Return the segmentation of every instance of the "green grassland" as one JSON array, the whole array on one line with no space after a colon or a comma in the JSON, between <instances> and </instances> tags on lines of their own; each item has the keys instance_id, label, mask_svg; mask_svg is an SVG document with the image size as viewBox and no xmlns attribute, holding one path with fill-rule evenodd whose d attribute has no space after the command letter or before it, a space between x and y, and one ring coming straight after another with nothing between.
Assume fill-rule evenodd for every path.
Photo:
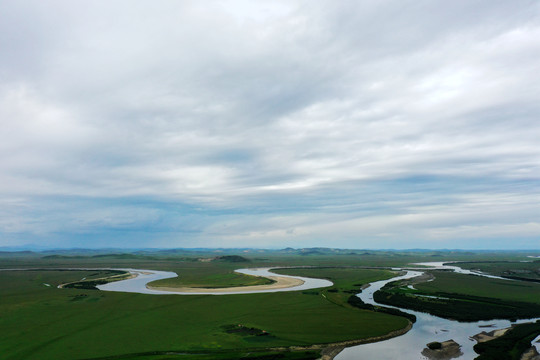
<instances>
[{"instance_id":1,"label":"green grassland","mask_svg":"<svg viewBox=\"0 0 540 360\"><path fill-rule=\"evenodd\" d=\"M415 285L415 288L424 293L428 294L441 293L453 293L498 299L512 301L519 301L540 304L540 284L521 281L494 279L471 275L466 275L442 271L440 272L434 272L436 279L433 281Z\"/></svg>"},{"instance_id":2,"label":"green grassland","mask_svg":"<svg viewBox=\"0 0 540 360\"><path fill-rule=\"evenodd\" d=\"M296 350L289 351L277 350L248 350L222 351L190 352L183 351L182 353L168 352L152 352L133 354L128 354L124 356L120 356L99 358L85 359L86 360L118 360L122 359L137 360L168 360L172 359L193 360L280 360L310 360L321 359L320 351L314 350Z\"/></svg>"},{"instance_id":3,"label":"green grassland","mask_svg":"<svg viewBox=\"0 0 540 360\"><path fill-rule=\"evenodd\" d=\"M322 278L327 279L333 282L335 285L329 288L317 289L306 291L306 293L317 294L322 294L330 301L343 306L349 306L348 299L351 295L359 293L362 285L375 281L389 279L397 275L397 273L389 270L368 269L348 268L288 268L286 269L278 269L274 270L275 273L305 277Z\"/></svg>"},{"instance_id":4,"label":"green grassland","mask_svg":"<svg viewBox=\"0 0 540 360\"><path fill-rule=\"evenodd\" d=\"M221 252L154 253L134 254L87 254L71 253L59 255L40 255L36 253L31 253L24 256L18 256L0 257L0 268L32 267L45 268L77 268L81 267L94 268L134 268L172 271L178 274L177 278L166 279L154 282L151 286L174 287L199 287L203 288L260 285L271 283L265 278L249 276L233 272L238 268L253 267L295 266L405 266L411 262L432 260L433 253L421 254L358 251L354 253L350 251L338 254L327 253L320 251L303 251L291 253L285 252L243 253L242 257L246 258L247 262L209 261L217 256L223 256ZM441 261L441 257L451 259L448 255L436 255L434 260ZM464 255L468 260L471 256Z\"/></svg>"},{"instance_id":5,"label":"green grassland","mask_svg":"<svg viewBox=\"0 0 540 360\"><path fill-rule=\"evenodd\" d=\"M389 279L397 275L395 271L380 269L362 269L351 267L320 267L316 268L296 268L276 269L272 271L277 273L297 276L328 279L334 283L333 288L337 288L344 291L351 290L358 292L360 287L365 284L375 281Z\"/></svg>"},{"instance_id":6,"label":"green grassland","mask_svg":"<svg viewBox=\"0 0 540 360\"><path fill-rule=\"evenodd\" d=\"M193 360L286 360L313 360L321 358L320 350L304 350L298 349L286 350L279 348L277 349L257 349L239 350L185 351L180 352L182 353L167 351L155 351L139 353L133 353L109 357L102 357L87 359L83 360L118 360L122 359L137 360L168 360L172 359Z\"/></svg>"},{"instance_id":7,"label":"green grassland","mask_svg":"<svg viewBox=\"0 0 540 360\"><path fill-rule=\"evenodd\" d=\"M240 255L248 260L247 262L234 262L220 261L210 262L209 267L213 267L217 263L232 270L242 267L295 266L362 266L385 267L403 267L413 262L440 261L464 261L468 262L489 261L511 261L532 260L526 256L537 253L527 252L476 252L454 251L386 251L333 249L318 248L312 249L259 250L255 249L237 251L224 249L218 250L194 250L178 249L159 251L137 251L129 253L109 253L97 250L73 250L69 251L40 253L34 252L0 252L0 268L53 266L64 267L105 267L109 266L118 267L143 267L159 270L168 270L171 265L189 268L188 263L198 268L202 260L207 260L226 255Z\"/></svg>"},{"instance_id":8,"label":"green grassland","mask_svg":"<svg viewBox=\"0 0 540 360\"><path fill-rule=\"evenodd\" d=\"M536 322L517 325L511 329L501 337L485 342L479 343L474 346L474 351L480 354L475 360L521 360L523 352L530 348L532 342L540 333L540 321Z\"/></svg>"},{"instance_id":9,"label":"green grassland","mask_svg":"<svg viewBox=\"0 0 540 360\"><path fill-rule=\"evenodd\" d=\"M396 309L392 309L387 307L375 306L364 303L355 295L360 292L363 285L376 281L389 279L397 275L399 272L380 269L362 269L350 267L344 268L330 267L324 268L292 268L273 270L277 273L308 277L324 278L331 281L335 284L330 288L316 289L304 291L305 294L320 295L329 301L339 306L362 309L404 317L413 323L417 320L415 316Z\"/></svg>"},{"instance_id":10,"label":"green grassland","mask_svg":"<svg viewBox=\"0 0 540 360\"><path fill-rule=\"evenodd\" d=\"M504 277L509 277L527 279L540 281L540 260L530 260L525 262L523 261L518 262L512 261L496 261L474 262L463 262L459 263L459 266L465 269L476 270Z\"/></svg>"},{"instance_id":11,"label":"green grassland","mask_svg":"<svg viewBox=\"0 0 540 360\"><path fill-rule=\"evenodd\" d=\"M305 346L380 336L407 326L406 318L359 308L348 300L363 284L392 277L390 270L358 268L363 267L401 267L413 262L458 260L467 261L518 261L526 259L526 253L414 252L319 249L286 249L277 251L246 250L236 253L226 250L204 251L173 250L169 251L140 251L129 253L105 253L101 251L74 250L55 253L0 253L0 268L40 268L32 271L0 271L0 358L5 359L140 359L149 360L181 358L186 360L227 359L312 359L319 356L319 350L301 349L289 352L290 346ZM70 268L131 268L175 271L180 278L160 281L160 285L172 286L221 287L262 284L268 280L238 274L233 270L244 267L271 267L275 266L315 266L323 268L280 269L282 273L312 277L328 278L335 283L331 288L281 293L213 296L146 295L109 292L87 289L57 289L59 284L114 275L108 270L66 270ZM523 293L528 302L536 293L534 287ZM442 287L457 281L441 277ZM472 287L481 288L474 283L454 291L466 291ZM250 330L230 332L231 326ZM487 294L498 289L487 288ZM425 288L425 292L438 290Z\"/></svg>"},{"instance_id":12,"label":"green grassland","mask_svg":"<svg viewBox=\"0 0 540 360\"><path fill-rule=\"evenodd\" d=\"M530 282L494 279L471 275L466 275L445 271L430 271L435 277L435 281L415 284L415 291L405 286L411 281L404 281L388 284L382 289L373 295L377 302L430 313L441 317L464 321L472 321L502 318L512 319L540 317L540 284Z\"/></svg>"},{"instance_id":13,"label":"green grassland","mask_svg":"<svg viewBox=\"0 0 540 360\"><path fill-rule=\"evenodd\" d=\"M95 271L0 271L0 352L5 359L77 359L106 357L129 354L146 359L163 358L202 359L210 353L215 358L227 358L245 350L262 350L275 347L337 342L383 335L406 326L408 320L399 317L336 305L322 296L295 292L264 294L213 296L186 296L168 295L162 296L105 292L94 290L58 289L57 284L79 280L90 275L99 276ZM266 331L269 335L230 333L225 330L233 324ZM168 352L189 352L192 356L165 354ZM356 270L361 278L363 270Z\"/></svg>"},{"instance_id":14,"label":"green grassland","mask_svg":"<svg viewBox=\"0 0 540 360\"><path fill-rule=\"evenodd\" d=\"M234 263L191 262L190 262L186 262L182 264L173 263L168 266L169 271L173 271L180 275L179 277L155 281L150 284L154 287L183 287L185 286L199 288L220 288L241 286L264 285L273 283L273 281L267 278L250 276L238 273L233 271L241 267L246 267L245 263L238 264Z\"/></svg>"}]
</instances>

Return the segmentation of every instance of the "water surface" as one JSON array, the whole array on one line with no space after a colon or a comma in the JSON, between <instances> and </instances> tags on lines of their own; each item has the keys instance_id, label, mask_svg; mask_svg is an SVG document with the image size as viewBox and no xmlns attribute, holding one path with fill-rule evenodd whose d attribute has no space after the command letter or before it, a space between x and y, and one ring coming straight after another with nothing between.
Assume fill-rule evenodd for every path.
<instances>
[{"instance_id":1,"label":"water surface","mask_svg":"<svg viewBox=\"0 0 540 360\"><path fill-rule=\"evenodd\" d=\"M112 282L104 285L97 286L98 290L108 291L127 292L160 295L220 295L243 294L266 293L307 290L310 289L332 286L332 282L327 280L286 275L276 274L269 271L273 268L259 268L257 269L239 269L234 271L244 274L267 277L274 276L298 279L303 281L303 284L291 287L259 290L249 290L250 286L246 286L246 291L235 291L227 292L222 289L214 292L210 291L200 292L178 292L172 291L151 289L147 288L147 283L158 280L177 277L178 275L173 272L151 270L129 269L116 269L127 271L138 276L130 279Z\"/></svg>"},{"instance_id":2,"label":"water surface","mask_svg":"<svg viewBox=\"0 0 540 360\"><path fill-rule=\"evenodd\" d=\"M445 319L425 313L405 309L397 308L405 312L413 314L417 317L417 321L409 332L401 336L380 342L355 346L344 349L335 359L340 360L366 359L381 360L408 360L429 359L421 354L427 343L435 341L441 342L452 339L461 345L462 354L454 359L473 359L479 355L474 352L473 347L477 342L469 337L484 331L489 332L496 329L508 328L511 324L535 321L538 319L525 319L513 323L508 320L492 320L467 323ZM373 298L373 294L389 282L416 277L424 273L420 271L408 271L405 275L382 281L375 282L361 293L357 295L366 303L377 304ZM445 265L441 262L433 262L429 263L418 263L413 265L431 266L440 269L450 269L465 274L471 274L502 279L494 276L462 269L456 266ZM538 348L538 344L533 342L533 344ZM388 308L393 306L382 305Z\"/></svg>"}]
</instances>

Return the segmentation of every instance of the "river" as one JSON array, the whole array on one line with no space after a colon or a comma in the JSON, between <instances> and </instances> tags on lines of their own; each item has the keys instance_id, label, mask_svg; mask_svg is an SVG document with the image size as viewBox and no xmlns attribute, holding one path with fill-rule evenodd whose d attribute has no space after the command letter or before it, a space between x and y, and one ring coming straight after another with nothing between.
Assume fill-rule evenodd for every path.
<instances>
[{"instance_id":1,"label":"river","mask_svg":"<svg viewBox=\"0 0 540 360\"><path fill-rule=\"evenodd\" d=\"M186 292L180 291L160 290L147 288L147 284L153 281L164 279L177 277L178 275L173 272L151 270L131 269L115 269L126 271L138 276L130 279L112 282L107 284L97 286L98 289L105 291L127 292L160 295L220 295L243 294L264 293L305 290L332 286L333 282L323 279L319 279L285 275L271 273L269 268L258 268L256 269L239 269L234 271L241 273L254 276L287 278L300 280L302 284L295 286L279 288L272 288L272 285L265 286L267 289L260 289L264 286L257 286L258 290L249 290L250 287L245 287L246 290L242 290L228 291L224 289L209 290L193 291Z\"/></svg>"},{"instance_id":2,"label":"river","mask_svg":"<svg viewBox=\"0 0 540 360\"><path fill-rule=\"evenodd\" d=\"M415 315L417 320L412 329L404 335L380 342L355 346L344 349L335 359L340 360L366 359L381 360L408 360L429 359L421 354L427 343L435 341L441 342L452 339L461 345L461 354L453 359L472 359L478 355L472 349L477 342L469 337L484 331L488 332L497 329L508 328L512 323L508 320L494 320L466 323L445 319L425 313L399 308L401 310ZM304 290L331 286L332 282L327 280L276 274L271 272L271 268L260 268L256 269L238 269L237 272L255 276L278 276L303 280L303 285L285 288L262 290L250 290L230 292L221 290L214 292L176 292L146 288L149 282L179 276L173 272L151 270L129 269L116 269L127 271L138 276L127 280L118 281L98 286L100 290L109 291L130 292L160 295L215 295L248 294L266 292L276 292ZM372 283L358 295L365 303L376 304L373 298L373 294L387 283L393 281L411 278L422 275L422 267L407 271L406 275ZM499 277L474 271L466 270L454 265L445 265L441 262L429 262L412 264L419 266L427 266L433 269L445 269L464 274L469 274L513 281ZM538 319L518 320L515 324L533 321Z\"/></svg>"},{"instance_id":3,"label":"river","mask_svg":"<svg viewBox=\"0 0 540 360\"><path fill-rule=\"evenodd\" d=\"M473 347L477 342L469 337L484 331L488 332L497 329L506 328L514 324L507 320L494 320L466 323L445 319L425 313L399 308L403 311L413 314L418 318L412 329L404 335L380 342L355 346L347 348L335 357L336 360L370 359L377 360L408 360L429 359L421 354L427 343L435 341L441 342L452 339L461 345L461 355L453 359L472 359L478 355L473 351ZM270 270L275 268L241 269L235 270L240 273L257 276L275 276L299 279L303 281L301 285L285 288L262 290L249 290L238 292L174 292L147 288L147 283L158 280L177 277L177 273L164 271L133 269L114 269L126 271L138 276L133 278L96 286L101 290L106 291L127 292L160 295L212 295L245 294L269 292L297 291L332 286L332 282L322 279L308 278L278 274L274 274ZM357 295L367 304L377 304L373 298L373 294L388 282L415 277L423 274L422 268L410 269L405 275L386 280L374 282L367 288ZM465 270L453 265L445 265L441 262L430 262L428 263L417 263L412 265L425 266L437 269L446 269L465 274L470 274L513 281L499 277L474 271ZM539 351L540 335L533 342ZM521 323L534 321L539 319L525 319L513 323ZM31 270L29 269L0 269L4 270ZM82 270L79 268L71 270Z\"/></svg>"},{"instance_id":4,"label":"river","mask_svg":"<svg viewBox=\"0 0 540 360\"><path fill-rule=\"evenodd\" d=\"M355 346L344 349L335 359L340 360L366 359L381 360L408 360L429 359L421 354L427 343L435 341L441 342L452 339L460 345L462 354L452 359L474 359L477 355L472 348L477 342L469 337L484 331L489 332L496 329L506 328L516 323L532 322L538 319L521 320L512 323L508 320L493 320L468 323L445 319L425 313L399 308L401 310L415 315L417 320L412 329L404 335L380 342ZM393 281L415 277L421 275L422 271L414 271L408 270L406 275L372 283L369 287L357 295L366 303L377 304L373 298L373 294L387 283ZM471 272L455 266L449 266L438 263L419 263L414 265L428 266L439 269L450 269L461 273L470 274ZM494 276L477 272L472 274L493 278ZM537 350L539 345L535 343ZM392 306L382 305L388 307Z\"/></svg>"}]
</instances>

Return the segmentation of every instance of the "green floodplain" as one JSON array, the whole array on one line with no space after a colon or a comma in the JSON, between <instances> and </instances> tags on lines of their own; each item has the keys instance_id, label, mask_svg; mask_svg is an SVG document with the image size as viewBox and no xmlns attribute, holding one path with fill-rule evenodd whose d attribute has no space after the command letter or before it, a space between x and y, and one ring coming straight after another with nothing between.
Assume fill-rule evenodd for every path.
<instances>
[{"instance_id":1,"label":"green floodplain","mask_svg":"<svg viewBox=\"0 0 540 360\"><path fill-rule=\"evenodd\" d=\"M403 267L415 262L465 260L472 268L491 269L499 275L503 272L526 274L529 281L517 281L511 285L507 281L435 271L430 271L435 280L414 285L415 291L396 283L387 293L408 297L418 304L418 294L436 294L460 303L479 304L478 309L506 307L530 310L531 317L540 305L540 288L537 259L526 258L531 252L372 251L356 250L310 249L272 251L244 250L187 250L115 252L78 250L34 253L30 252L0 253L0 269L34 269L22 271L0 271L0 352L2 359L318 359L327 345L352 340L367 340L405 329L410 323L408 319L399 315L356 306L349 300L364 284L398 275L391 267ZM106 270L66 270L72 268L131 268L175 271L180 277L156 281L152 286L226 287L268 284L271 280L234 273L235 268L292 266L276 271L285 274L331 279L335 285L329 288L277 293L234 295L153 295L107 292L92 289L56 288L59 284L100 279L119 274Z\"/></svg>"}]
</instances>

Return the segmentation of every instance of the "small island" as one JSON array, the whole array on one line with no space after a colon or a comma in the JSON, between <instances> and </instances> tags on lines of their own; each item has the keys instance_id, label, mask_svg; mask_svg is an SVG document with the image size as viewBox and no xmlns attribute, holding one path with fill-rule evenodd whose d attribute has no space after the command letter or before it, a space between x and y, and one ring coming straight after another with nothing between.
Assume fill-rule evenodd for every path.
<instances>
[{"instance_id":1,"label":"small island","mask_svg":"<svg viewBox=\"0 0 540 360\"><path fill-rule=\"evenodd\" d=\"M428 358L434 360L446 360L455 358L459 357L463 354L461 350L461 346L456 342L452 339L442 342L434 342L428 343L422 352L422 355Z\"/></svg>"}]
</instances>

